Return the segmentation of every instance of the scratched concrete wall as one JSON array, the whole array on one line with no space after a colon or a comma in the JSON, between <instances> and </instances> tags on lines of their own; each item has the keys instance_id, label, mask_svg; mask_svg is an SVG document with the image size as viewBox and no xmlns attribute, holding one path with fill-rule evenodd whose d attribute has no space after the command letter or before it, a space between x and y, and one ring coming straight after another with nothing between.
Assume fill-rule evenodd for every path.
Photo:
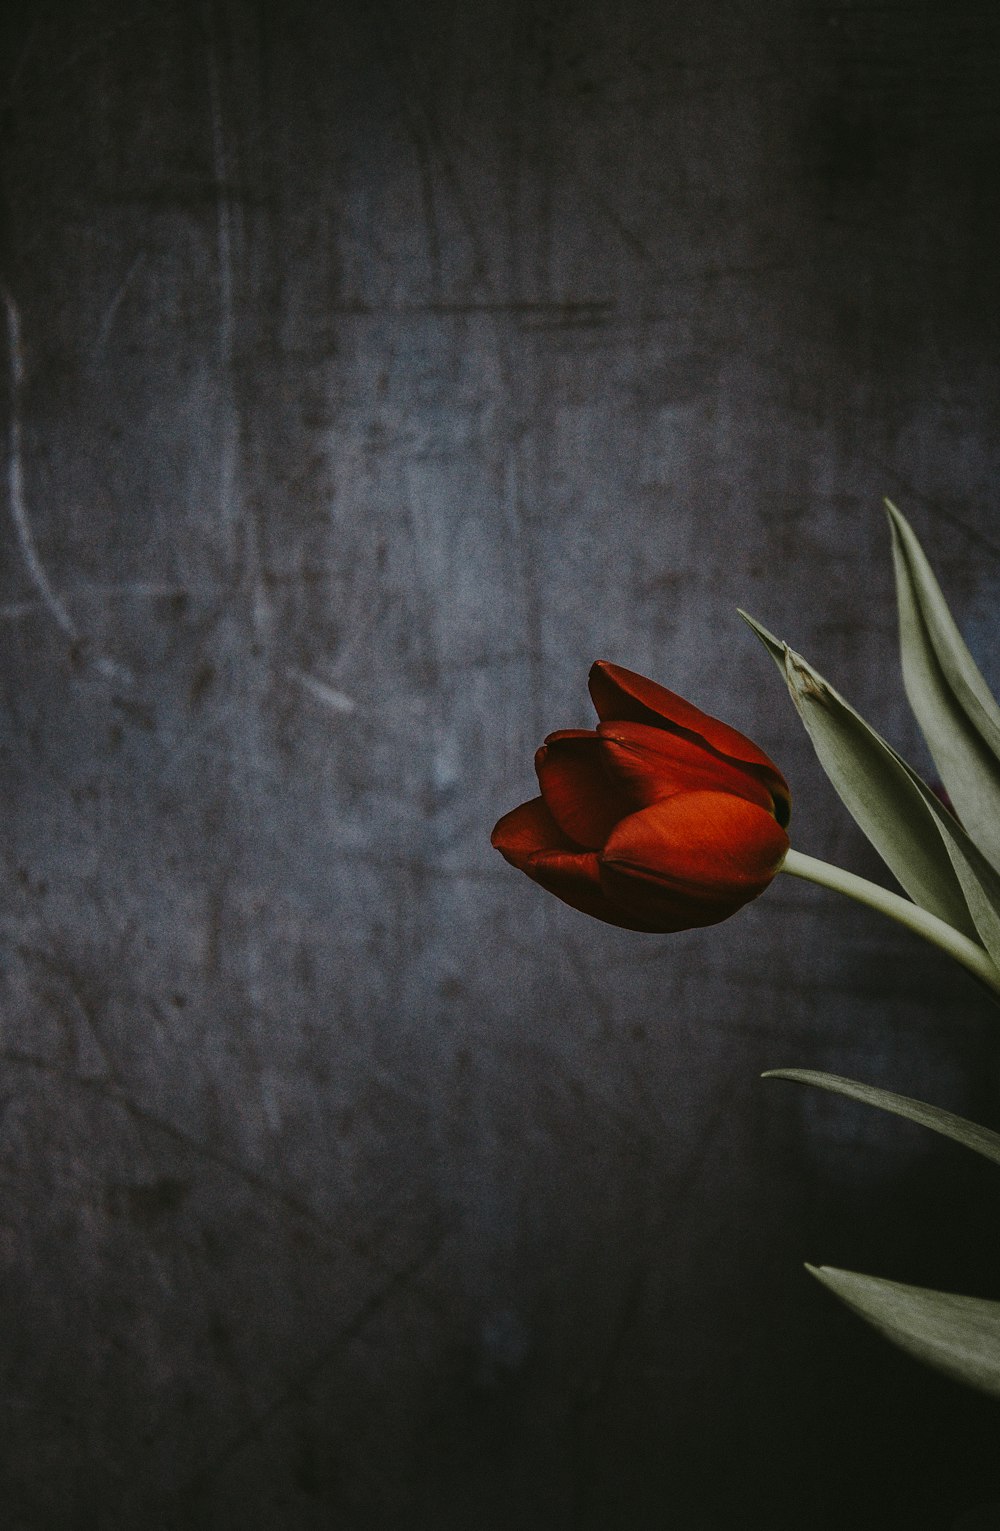
<instances>
[{"instance_id":1,"label":"scratched concrete wall","mask_svg":"<svg viewBox=\"0 0 1000 1531\"><path fill-rule=\"evenodd\" d=\"M744 604L804 650L907 752L919 751L898 683L883 493L911 512L976 653L995 682L998 575L998 20L986 4L506 4L90 3L3 8L4 557L0 588L0 988L0 1467L6 1527L484 1528L972 1527L997 1503L994 1408L901 1360L810 1287L802 1258L998 1296L989 1176L914 1129L756 1079L767 1065L827 1066L998 1122L995 1020L969 983L908 937L802 884L786 885L717 930L646 939L594 925L542 896L488 849L494 817L531 792L531 751L549 728L588 723L585 670L600 655L651 673L760 738L793 779L798 845L877 875L877 865L820 777L775 675L734 612Z\"/></svg>"}]
</instances>

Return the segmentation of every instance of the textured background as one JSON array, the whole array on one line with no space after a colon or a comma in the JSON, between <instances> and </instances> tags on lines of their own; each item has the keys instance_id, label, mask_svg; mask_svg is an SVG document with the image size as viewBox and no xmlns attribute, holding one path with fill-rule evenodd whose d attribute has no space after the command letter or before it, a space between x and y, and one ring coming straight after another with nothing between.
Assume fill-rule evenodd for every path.
<instances>
[{"instance_id":1,"label":"textured background","mask_svg":"<svg viewBox=\"0 0 1000 1531\"><path fill-rule=\"evenodd\" d=\"M911 514L975 653L997 683L1000 21L992 4L640 3L117 3L7 3L1 12L5 516L0 584L0 919L0 1474L7 1527L425 1528L429 1531L724 1531L756 1519L772 1528L987 1527L1000 1515L995 1406L919 1370L839 1310L800 1270L803 1257L998 1297L995 1173L915 1129L756 1075L784 1063L853 1073L998 1124L996 1017L963 975L902 932L791 878L717 930L644 938L597 925L549 900L489 850L493 819L532 792L531 751L551 727L588 724L585 671L600 656L649 672L760 739L794 783L796 844L876 876L879 867L825 784L770 663L734 614L744 604L813 659L904 751L922 760L897 675L884 492Z\"/></svg>"}]
</instances>

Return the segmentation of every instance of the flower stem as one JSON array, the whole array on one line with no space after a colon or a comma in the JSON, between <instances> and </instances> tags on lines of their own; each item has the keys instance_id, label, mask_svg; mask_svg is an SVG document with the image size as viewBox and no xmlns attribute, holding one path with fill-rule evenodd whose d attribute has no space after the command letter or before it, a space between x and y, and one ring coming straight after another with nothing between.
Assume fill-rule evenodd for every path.
<instances>
[{"instance_id":1,"label":"flower stem","mask_svg":"<svg viewBox=\"0 0 1000 1531\"><path fill-rule=\"evenodd\" d=\"M944 921L904 897L841 868L790 849L781 868L785 872L844 894L906 926L962 964L996 994L1000 996L1000 972L984 948Z\"/></svg>"}]
</instances>

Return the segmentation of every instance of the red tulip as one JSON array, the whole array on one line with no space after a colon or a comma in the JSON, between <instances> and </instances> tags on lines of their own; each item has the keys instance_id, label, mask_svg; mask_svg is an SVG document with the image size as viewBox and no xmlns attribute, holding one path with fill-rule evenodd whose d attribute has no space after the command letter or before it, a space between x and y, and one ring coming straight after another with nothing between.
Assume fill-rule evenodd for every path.
<instances>
[{"instance_id":1,"label":"red tulip","mask_svg":"<svg viewBox=\"0 0 1000 1531\"><path fill-rule=\"evenodd\" d=\"M766 890L788 851L789 788L777 767L752 741L651 680L603 661L592 665L588 686L600 721L596 731L564 730L549 735L534 759L542 794L499 819L491 842L511 864L573 907L612 924L640 931L669 932L717 923Z\"/></svg>"}]
</instances>

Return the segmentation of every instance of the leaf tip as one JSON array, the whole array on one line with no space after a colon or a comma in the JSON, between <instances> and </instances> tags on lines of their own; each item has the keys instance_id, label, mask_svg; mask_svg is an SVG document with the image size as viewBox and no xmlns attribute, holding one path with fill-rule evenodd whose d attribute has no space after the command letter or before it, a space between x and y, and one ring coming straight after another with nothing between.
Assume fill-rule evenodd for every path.
<instances>
[{"instance_id":1,"label":"leaf tip","mask_svg":"<svg viewBox=\"0 0 1000 1531\"><path fill-rule=\"evenodd\" d=\"M829 693L826 684L807 662L784 645L786 679L794 694L804 700L811 700L826 706L829 701Z\"/></svg>"},{"instance_id":2,"label":"leaf tip","mask_svg":"<svg viewBox=\"0 0 1000 1531\"><path fill-rule=\"evenodd\" d=\"M906 519L896 505L886 497L883 502L894 543L897 547L902 547L907 534L912 537L912 532Z\"/></svg>"},{"instance_id":3,"label":"leaf tip","mask_svg":"<svg viewBox=\"0 0 1000 1531\"><path fill-rule=\"evenodd\" d=\"M780 645L780 641L776 638L756 619L748 612L742 608L737 607L737 613L758 636Z\"/></svg>"}]
</instances>

